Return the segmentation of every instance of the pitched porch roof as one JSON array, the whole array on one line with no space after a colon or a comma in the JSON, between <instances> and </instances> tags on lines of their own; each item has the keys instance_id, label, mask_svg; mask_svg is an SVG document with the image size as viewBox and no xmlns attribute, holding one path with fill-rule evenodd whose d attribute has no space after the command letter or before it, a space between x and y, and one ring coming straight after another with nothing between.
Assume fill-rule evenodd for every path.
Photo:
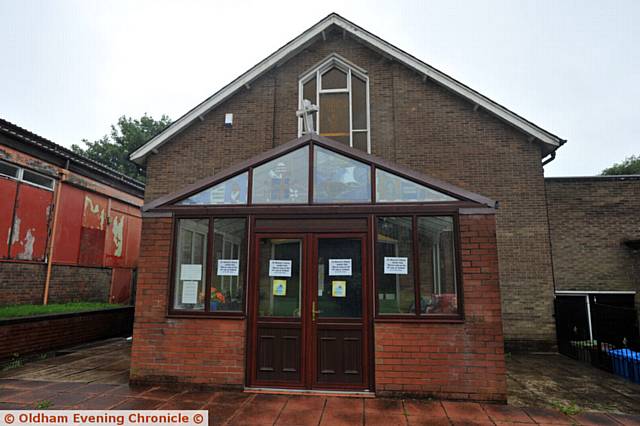
<instances>
[{"instance_id":1,"label":"pitched porch roof","mask_svg":"<svg viewBox=\"0 0 640 426\"><path fill-rule=\"evenodd\" d=\"M206 189L259 166L308 145L318 146L365 164L371 167L371 179L375 180L374 168L388 172L401 178L436 191L446 196L456 198L453 203L466 205L463 207L497 208L498 203L491 199L464 189L443 181L412 170L325 137L314 134L309 134L295 139L224 170L212 176L202 179L174 192L151 201L143 206L143 212L160 211L175 208L175 204ZM190 206L179 206L180 209L188 209ZM439 204L451 204L452 200ZM428 202L428 204L435 204L438 202ZM219 208L226 208L223 206L215 206ZM376 194L371 194L373 199Z\"/></svg>"}]
</instances>

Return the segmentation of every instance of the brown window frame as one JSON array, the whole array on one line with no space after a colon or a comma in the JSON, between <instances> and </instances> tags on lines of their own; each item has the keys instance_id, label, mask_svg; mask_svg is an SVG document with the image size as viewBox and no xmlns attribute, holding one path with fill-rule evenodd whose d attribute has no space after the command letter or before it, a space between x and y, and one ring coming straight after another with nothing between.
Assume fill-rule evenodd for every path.
<instances>
[{"instance_id":1,"label":"brown window frame","mask_svg":"<svg viewBox=\"0 0 640 426\"><path fill-rule=\"evenodd\" d=\"M371 256L374 263L373 271L375 308L374 319L379 322L464 322L463 289L459 223L459 215L455 213L433 212L403 214L399 212L395 214L382 214L374 215L373 234L373 252ZM419 217L444 217L444 216L453 218L454 248L454 267L456 283L457 314L422 314L420 308L420 279L419 260L420 252L418 242L417 222ZM410 217L412 226L412 257L415 313L401 314L380 314L379 309L379 302L377 276L377 266L378 234L378 221L379 217Z\"/></svg>"},{"instance_id":2,"label":"brown window frame","mask_svg":"<svg viewBox=\"0 0 640 426\"><path fill-rule=\"evenodd\" d=\"M168 281L167 317L208 318L231 319L244 319L246 315L248 269L249 245L249 216L236 214L226 215L222 214L208 215L196 215L182 214L173 216L172 225L172 241L170 250L171 262ZM219 311L211 312L210 307L212 278L213 280L214 244L214 224L216 219L235 219L241 219L245 220L245 252L244 259L240 259L240 267L244 274L241 284L243 291L241 310L237 311ZM178 235L180 229L178 225L179 221L186 219L208 219L207 248L207 255L203 265L206 271L205 282L204 310L194 311L195 310L178 309L174 308L174 301L176 286L175 277L177 265Z\"/></svg>"}]
</instances>

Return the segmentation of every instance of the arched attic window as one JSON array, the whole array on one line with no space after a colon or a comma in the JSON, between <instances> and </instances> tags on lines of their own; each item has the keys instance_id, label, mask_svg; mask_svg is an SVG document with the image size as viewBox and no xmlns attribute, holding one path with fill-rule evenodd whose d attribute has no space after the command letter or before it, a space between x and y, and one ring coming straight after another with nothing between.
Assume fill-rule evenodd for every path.
<instances>
[{"instance_id":1,"label":"arched attic window","mask_svg":"<svg viewBox=\"0 0 640 426\"><path fill-rule=\"evenodd\" d=\"M371 152L369 113L369 82L365 71L334 54L306 73L299 79L299 108L301 108L303 100L307 99L313 104L319 106L319 112L313 113L314 127L317 133L368 153ZM301 118L299 124L299 137L303 134Z\"/></svg>"}]
</instances>

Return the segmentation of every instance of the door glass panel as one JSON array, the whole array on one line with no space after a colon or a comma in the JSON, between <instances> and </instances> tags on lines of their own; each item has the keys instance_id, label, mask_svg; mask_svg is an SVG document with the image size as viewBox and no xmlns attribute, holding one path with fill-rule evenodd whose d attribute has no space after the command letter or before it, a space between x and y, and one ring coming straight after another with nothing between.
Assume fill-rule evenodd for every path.
<instances>
[{"instance_id":1,"label":"door glass panel","mask_svg":"<svg viewBox=\"0 0 640 426\"><path fill-rule=\"evenodd\" d=\"M259 239L259 270L260 274L259 285L259 317L277 317L300 318L302 285L301 279L302 275L302 239Z\"/></svg>"},{"instance_id":2,"label":"door glass panel","mask_svg":"<svg viewBox=\"0 0 640 426\"><path fill-rule=\"evenodd\" d=\"M247 204L248 173L246 172L215 185L176 203L179 205L210 205L233 204Z\"/></svg>"},{"instance_id":3,"label":"door glass panel","mask_svg":"<svg viewBox=\"0 0 640 426\"><path fill-rule=\"evenodd\" d=\"M286 203L307 203L308 198L309 158L309 147L306 146L268 162L254 169L253 176L252 203L257 204Z\"/></svg>"},{"instance_id":4,"label":"door glass panel","mask_svg":"<svg viewBox=\"0 0 640 426\"><path fill-rule=\"evenodd\" d=\"M318 239L318 283L317 288L319 317L342 317L359 318L362 314L362 274L361 239Z\"/></svg>"},{"instance_id":5,"label":"door glass panel","mask_svg":"<svg viewBox=\"0 0 640 426\"><path fill-rule=\"evenodd\" d=\"M314 150L314 203L359 203L371 201L371 171L368 165L315 145Z\"/></svg>"}]
</instances>

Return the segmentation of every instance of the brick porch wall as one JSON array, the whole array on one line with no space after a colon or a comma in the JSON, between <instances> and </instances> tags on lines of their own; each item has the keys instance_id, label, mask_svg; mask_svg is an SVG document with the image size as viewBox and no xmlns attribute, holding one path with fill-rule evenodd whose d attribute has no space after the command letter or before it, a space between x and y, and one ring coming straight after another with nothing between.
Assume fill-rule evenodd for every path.
<instances>
[{"instance_id":1,"label":"brick porch wall","mask_svg":"<svg viewBox=\"0 0 640 426\"><path fill-rule=\"evenodd\" d=\"M393 323L375 322L375 370L376 390L377 394L421 394L440 398L470 400L506 402L506 373L504 357L495 220L494 215L460 215L463 288L464 322L447 324L437 323Z\"/></svg>"},{"instance_id":2,"label":"brick porch wall","mask_svg":"<svg viewBox=\"0 0 640 426\"><path fill-rule=\"evenodd\" d=\"M135 317L131 363L131 383L198 384L215 387L229 387L240 388L244 385L245 343L246 322L242 320L175 318L166 318L167 308L167 281L170 265L170 244L172 237L172 220L165 218L143 218L141 252L139 263Z\"/></svg>"}]
</instances>

